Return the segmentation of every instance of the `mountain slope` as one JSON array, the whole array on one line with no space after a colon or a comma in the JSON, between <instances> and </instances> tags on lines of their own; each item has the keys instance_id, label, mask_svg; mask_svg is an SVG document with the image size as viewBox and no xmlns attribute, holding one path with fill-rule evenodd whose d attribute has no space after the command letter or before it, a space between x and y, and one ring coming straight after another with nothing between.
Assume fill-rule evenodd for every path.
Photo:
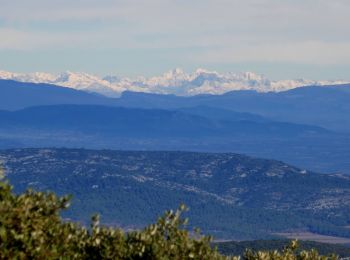
<instances>
[{"instance_id":1,"label":"mountain slope","mask_svg":"<svg viewBox=\"0 0 350 260\"><path fill-rule=\"evenodd\" d=\"M268 119L263 117L256 114L241 112L236 112L231 110L213 107L207 106L196 106L194 107L188 107L177 109L175 110L188 114L195 115L204 117L216 120L231 121L243 121L264 122L270 122L272 121Z\"/></svg>"},{"instance_id":2,"label":"mountain slope","mask_svg":"<svg viewBox=\"0 0 350 260\"><path fill-rule=\"evenodd\" d=\"M54 85L46 84L23 83L9 80L0 80L0 95L1 97L0 110L16 110L32 106L47 105L70 104L90 104L109 105L113 105L114 99L104 97L68 88L60 87Z\"/></svg>"},{"instance_id":3,"label":"mountain slope","mask_svg":"<svg viewBox=\"0 0 350 260\"><path fill-rule=\"evenodd\" d=\"M274 233L289 230L304 230L324 234L350 237L350 231L344 227L348 225L350 213L350 180L348 176L318 174L293 167L277 161L257 159L241 155L228 153L222 154L180 152L143 152L99 151L75 149L19 149L0 151L0 158L4 163L8 177L17 190L21 191L29 186L39 190L52 190L60 194L70 193L74 195L72 210L64 216L85 222L93 212L101 212L103 223L116 224L128 228L140 227L154 218L165 209L174 208L184 201L190 208L189 216L192 224L201 228L219 238L230 238L241 239L270 237Z\"/></svg>"}]
</instances>

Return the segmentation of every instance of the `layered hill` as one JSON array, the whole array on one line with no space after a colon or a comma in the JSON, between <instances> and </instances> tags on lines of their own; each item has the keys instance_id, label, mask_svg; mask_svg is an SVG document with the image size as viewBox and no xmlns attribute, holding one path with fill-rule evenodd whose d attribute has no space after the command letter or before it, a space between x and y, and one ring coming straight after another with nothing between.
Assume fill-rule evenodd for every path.
<instances>
[{"instance_id":1,"label":"layered hill","mask_svg":"<svg viewBox=\"0 0 350 260\"><path fill-rule=\"evenodd\" d=\"M240 239L273 237L275 233L297 230L301 230L323 234L350 237L350 232L347 228L350 214L350 178L343 175L329 175L319 174L296 168L278 161L257 159L241 155L228 153L224 154L177 152L154 152L100 151L76 149L18 149L0 151L0 158L4 163L8 178L18 191L31 187L38 190L52 190L60 194L70 194L74 196L72 209L65 216L85 223L93 213L100 211L104 224L119 225L127 229L140 227L152 220L163 211L170 208L175 208L181 203L187 204L190 208L189 216L191 220L191 225L197 226L219 238L229 238Z\"/></svg>"},{"instance_id":2,"label":"layered hill","mask_svg":"<svg viewBox=\"0 0 350 260\"><path fill-rule=\"evenodd\" d=\"M317 86L303 87L287 91L277 93L271 92L265 93L261 93L254 91L234 91L221 95L200 95L186 98L176 96L126 92L120 98L116 100L118 105L131 107L148 108L177 109L187 107L206 106L235 111L236 112L253 113L273 120L297 123L316 125L337 131L346 132L350 132L350 118L347 116L350 112L350 84L346 85L326 86Z\"/></svg>"},{"instance_id":3,"label":"layered hill","mask_svg":"<svg viewBox=\"0 0 350 260\"><path fill-rule=\"evenodd\" d=\"M236 91L220 95L200 95L189 97L126 92L119 98L110 98L64 87L0 80L0 96L3 98L0 107L4 111L0 113L0 148L27 147L71 147L147 150L179 150L225 152L237 152L260 157L282 160L297 166L324 173L333 172L350 173L350 164L348 159L350 155L350 116L350 102L349 85L313 87L307 87L276 93L259 93L255 91Z\"/></svg>"},{"instance_id":4,"label":"layered hill","mask_svg":"<svg viewBox=\"0 0 350 260\"><path fill-rule=\"evenodd\" d=\"M172 95L167 95L151 94L132 92L124 92L120 98L108 98L78 90L46 84L40 84L28 83L5 80L0 80L0 95L2 99L0 106L0 110L16 110L26 108L32 106L53 105L70 104L81 104L125 107L142 108L152 108L172 110L193 107L208 107L258 115L277 121L289 122L302 124L315 125L337 131L346 132L350 132L350 118L347 116L350 112L350 85L316 86L304 87L282 92L272 92L262 93L254 91L234 91L221 95L200 95L189 97L183 97Z\"/></svg>"}]
</instances>

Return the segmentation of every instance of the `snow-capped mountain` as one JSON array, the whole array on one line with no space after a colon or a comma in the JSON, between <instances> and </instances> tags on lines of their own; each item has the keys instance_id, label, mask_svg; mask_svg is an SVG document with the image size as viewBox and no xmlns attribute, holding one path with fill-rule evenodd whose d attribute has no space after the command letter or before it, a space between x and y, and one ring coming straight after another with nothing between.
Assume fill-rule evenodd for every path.
<instances>
[{"instance_id":1,"label":"snow-capped mountain","mask_svg":"<svg viewBox=\"0 0 350 260\"><path fill-rule=\"evenodd\" d=\"M148 78L144 77L140 77L133 79L109 75L102 78L94 75L80 72L76 73L70 72L65 72L57 75L53 74L36 72L37 73L13 73L5 71L0 71L0 79L9 79L23 82L48 83L85 91L98 93L106 96L115 97L120 96L121 92L128 91L163 94L171 94L183 96L191 96L201 94L221 94L235 90L255 90L259 92L269 92L271 91L278 92L309 85L322 85L343 84L348 82L340 80L336 81L318 81L302 79L292 80L284 80L274 81L269 79L264 76L250 72L238 73L220 73L203 69L198 69L191 73L187 73L178 68L167 72L162 75Z\"/></svg>"}]
</instances>

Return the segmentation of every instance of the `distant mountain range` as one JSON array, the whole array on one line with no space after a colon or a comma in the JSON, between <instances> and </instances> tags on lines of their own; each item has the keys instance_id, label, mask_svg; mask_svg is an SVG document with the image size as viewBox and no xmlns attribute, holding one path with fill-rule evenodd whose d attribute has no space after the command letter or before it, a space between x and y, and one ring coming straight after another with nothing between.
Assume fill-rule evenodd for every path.
<instances>
[{"instance_id":1,"label":"distant mountain range","mask_svg":"<svg viewBox=\"0 0 350 260\"><path fill-rule=\"evenodd\" d=\"M0 159L4 164L7 177L18 193L29 187L42 191L51 190L61 195L66 194L73 194L72 208L63 216L87 223L91 215L97 212L101 213L101 220L105 224L122 226L126 229L138 228L152 221L165 210L178 207L179 203L186 203L190 208L188 215L191 225L199 227L205 232L214 235L216 239L228 238L233 239L269 238L278 233L296 230L350 238L349 222L350 206L350 176L334 174L330 175L313 173L278 161L259 159L232 153L216 153L117 151L106 150L100 151L77 149L17 149L0 151Z\"/></svg>"},{"instance_id":2,"label":"distant mountain range","mask_svg":"<svg viewBox=\"0 0 350 260\"><path fill-rule=\"evenodd\" d=\"M181 69L175 69L165 73L161 76L149 77L138 77L134 79L115 76L110 76L100 77L85 73L65 72L57 75L46 73L15 73L4 71L0 71L0 79L16 80L22 82L43 83L47 83L100 94L111 97L118 97L122 92L126 91L150 93L161 94L172 94L182 96L192 96L200 94L221 94L235 90L255 90L259 92L278 92L293 89L298 87L307 86L339 84L349 83L349 81L318 81L302 79L292 80L281 80L275 81L251 72L237 73L220 73L203 69L198 69L192 73L188 74Z\"/></svg>"},{"instance_id":3,"label":"distant mountain range","mask_svg":"<svg viewBox=\"0 0 350 260\"><path fill-rule=\"evenodd\" d=\"M60 87L48 84L41 84L27 83L8 80L0 80L0 95L2 99L0 105L0 110L16 110L34 106L71 104L80 105L96 105L156 109L176 110L180 109L197 107L197 114L199 113L198 107L208 107L217 109L217 111L210 116L223 116L224 110L231 116L232 112L248 113L267 118L276 121L289 122L299 124L303 124L314 125L340 132L350 132L350 90L350 85L315 86L303 87L282 92L277 92L261 93L254 91L232 91L222 95L200 95L189 97L183 97L172 95L155 94L132 92L124 92L120 98L108 98L100 95L88 93L68 88Z\"/></svg>"}]
</instances>

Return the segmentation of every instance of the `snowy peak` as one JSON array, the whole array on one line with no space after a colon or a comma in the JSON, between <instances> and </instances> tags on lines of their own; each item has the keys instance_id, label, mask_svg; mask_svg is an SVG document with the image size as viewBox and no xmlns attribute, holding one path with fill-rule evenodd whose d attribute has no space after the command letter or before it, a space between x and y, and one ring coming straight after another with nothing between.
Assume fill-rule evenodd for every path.
<instances>
[{"instance_id":1,"label":"snowy peak","mask_svg":"<svg viewBox=\"0 0 350 260\"><path fill-rule=\"evenodd\" d=\"M41 83L46 82L50 82L54 80L55 78L55 76L51 74L38 72L27 74L15 73L4 71L0 71L0 79L6 79L25 82Z\"/></svg>"},{"instance_id":2,"label":"snowy peak","mask_svg":"<svg viewBox=\"0 0 350 260\"><path fill-rule=\"evenodd\" d=\"M85 89L89 90L90 87L96 85L94 86L99 85L107 87L109 86L109 82L106 81L96 76L85 73L75 73L67 71L67 72L59 74L53 82L50 82L58 85L62 85L68 87L73 87L79 89Z\"/></svg>"},{"instance_id":3,"label":"snowy peak","mask_svg":"<svg viewBox=\"0 0 350 260\"><path fill-rule=\"evenodd\" d=\"M343 81L316 81L303 79L293 80L284 80L274 81L269 79L262 75L251 72L235 73L231 72L227 73L221 73L200 68L191 73L187 73L180 68L176 68L161 75L148 78L143 77L139 77L135 79L124 78L113 75L102 77L81 72L72 72L68 71L57 75L53 74L37 72L33 73L15 73L4 71L0 71L0 79L8 79L22 82L45 83L53 84L89 92L93 92L112 97L116 97L125 91L165 94L173 94L183 96L188 96L202 94L223 94L230 91L239 90L254 90L260 92L278 92L309 85L321 85L344 84L349 82Z\"/></svg>"}]
</instances>

